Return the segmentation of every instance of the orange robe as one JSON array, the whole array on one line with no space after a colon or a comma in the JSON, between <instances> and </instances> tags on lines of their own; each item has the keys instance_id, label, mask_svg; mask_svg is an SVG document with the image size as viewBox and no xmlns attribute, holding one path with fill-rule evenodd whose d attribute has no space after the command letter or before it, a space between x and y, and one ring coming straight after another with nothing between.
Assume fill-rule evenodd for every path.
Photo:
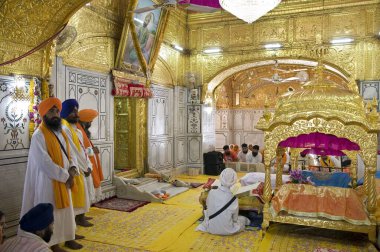
<instances>
[{"instance_id":1,"label":"orange robe","mask_svg":"<svg viewBox=\"0 0 380 252\"><path fill-rule=\"evenodd\" d=\"M92 167L93 169L91 174L93 179L94 186L95 188L99 188L101 184L101 181L104 180L102 169L98 153L94 154L93 156L89 156L89 158L92 164ZM84 130L80 124L78 122L77 126L79 130L80 129L83 135L84 146L86 149L90 147L92 148L94 147L91 141L87 136Z\"/></svg>"}]
</instances>

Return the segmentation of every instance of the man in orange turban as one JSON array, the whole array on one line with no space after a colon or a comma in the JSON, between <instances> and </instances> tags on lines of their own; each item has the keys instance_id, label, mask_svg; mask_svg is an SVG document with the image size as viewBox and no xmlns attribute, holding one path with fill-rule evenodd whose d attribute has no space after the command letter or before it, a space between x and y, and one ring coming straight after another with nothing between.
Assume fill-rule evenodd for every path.
<instances>
[{"instance_id":1,"label":"man in orange turban","mask_svg":"<svg viewBox=\"0 0 380 252\"><path fill-rule=\"evenodd\" d=\"M84 141L84 145L87 151L89 157L92 163L93 170L91 174L92 175L96 198L100 199L101 195L101 182L104 178L103 176L102 169L99 156L99 152L98 148L94 146L90 139L91 137L91 133L89 129L93 120L98 116L98 111L91 109L84 109L79 111L79 120L78 129L82 130Z\"/></svg>"},{"instance_id":2,"label":"man in orange turban","mask_svg":"<svg viewBox=\"0 0 380 252\"><path fill-rule=\"evenodd\" d=\"M40 104L38 110L43 121L37 130L33 134L31 141L25 178L21 214L22 217L31 209L40 203L49 203L53 205L54 225L54 232L49 242L50 247L54 251L62 251L58 244L75 239L75 226L73 205L70 197L74 179L77 173L77 161L70 146L69 140L62 128L60 114L62 107L61 101L54 97L43 100ZM80 248L77 246L71 246L71 248Z\"/></svg>"}]
</instances>

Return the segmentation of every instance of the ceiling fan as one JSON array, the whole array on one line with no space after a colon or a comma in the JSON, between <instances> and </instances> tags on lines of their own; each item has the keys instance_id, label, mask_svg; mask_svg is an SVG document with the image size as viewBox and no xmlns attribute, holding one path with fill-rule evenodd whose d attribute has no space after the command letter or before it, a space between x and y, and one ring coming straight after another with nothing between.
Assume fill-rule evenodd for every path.
<instances>
[{"instance_id":1,"label":"ceiling fan","mask_svg":"<svg viewBox=\"0 0 380 252\"><path fill-rule=\"evenodd\" d=\"M198 12L206 12L208 13L213 12L218 10L220 8L215 8L215 6L210 6L199 4L197 1L193 0L164 0L162 3L158 4L154 4L150 6L142 7L135 10L133 12L138 14L150 11L152 11L159 8L166 7L177 7L181 9Z\"/></svg>"},{"instance_id":2,"label":"ceiling fan","mask_svg":"<svg viewBox=\"0 0 380 252\"><path fill-rule=\"evenodd\" d=\"M276 60L274 60L274 65L272 69L273 69L274 73L271 78L262 78L260 79L266 81L271 82L276 84L283 83L293 81L299 81L303 82L307 80L308 78L308 76L306 71L307 69L306 68L302 69L293 69L289 70L281 69L279 66L279 62ZM279 72L283 73L287 73L298 72L296 76L291 77L283 79L279 74ZM305 72L306 74L307 76L305 76ZM303 74L298 74L301 73Z\"/></svg>"},{"instance_id":3,"label":"ceiling fan","mask_svg":"<svg viewBox=\"0 0 380 252\"><path fill-rule=\"evenodd\" d=\"M281 78L278 73L274 73L272 77L270 78L262 78L260 79L266 81L271 82L276 84L283 83L293 81L299 81L300 79L300 78L293 76L295 77L292 77L284 79Z\"/></svg>"}]
</instances>

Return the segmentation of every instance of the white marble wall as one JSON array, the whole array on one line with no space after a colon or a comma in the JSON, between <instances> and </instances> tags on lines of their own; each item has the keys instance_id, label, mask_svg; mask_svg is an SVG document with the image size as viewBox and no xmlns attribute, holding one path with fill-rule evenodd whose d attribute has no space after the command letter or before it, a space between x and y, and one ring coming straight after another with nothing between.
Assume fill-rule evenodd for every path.
<instances>
[{"instance_id":1,"label":"white marble wall","mask_svg":"<svg viewBox=\"0 0 380 252\"><path fill-rule=\"evenodd\" d=\"M173 109L173 89L152 85L153 98L149 99L148 120L148 130L149 140L148 147L149 162L149 168L159 171L166 172L170 171L174 166L174 148L173 125L174 112Z\"/></svg>"},{"instance_id":2,"label":"white marble wall","mask_svg":"<svg viewBox=\"0 0 380 252\"><path fill-rule=\"evenodd\" d=\"M13 77L7 76L0 76L0 210L6 214L7 228L5 231L6 236L14 235L17 230L18 223L21 207L24 181L29 147L29 121L28 112L29 100L15 101L14 96L15 82ZM22 88L27 94L29 86L29 80L26 80L26 85Z\"/></svg>"},{"instance_id":3,"label":"white marble wall","mask_svg":"<svg viewBox=\"0 0 380 252\"><path fill-rule=\"evenodd\" d=\"M94 109L99 112L99 116L94 120L90 129L94 145L98 147L100 151L100 156L104 177L104 181L102 182L103 194L102 198L106 198L114 195L115 193L112 181L114 166L114 147L113 140L114 136L113 131L114 126L113 97L111 94L112 85L111 80L111 76L99 73L66 66L62 62L61 58L56 58L56 61L51 82L56 84L55 95L63 101L70 98L76 99L79 104L79 110L84 109Z\"/></svg>"},{"instance_id":4,"label":"white marble wall","mask_svg":"<svg viewBox=\"0 0 380 252\"><path fill-rule=\"evenodd\" d=\"M227 144L238 144L239 146L243 143L251 144L255 145L256 144L260 146L260 147L264 147L264 135L262 131L255 129L255 127L258 121L263 114L263 110L241 109L222 109L216 111L215 120L216 147L218 150L222 150L222 147Z\"/></svg>"},{"instance_id":5,"label":"white marble wall","mask_svg":"<svg viewBox=\"0 0 380 252\"><path fill-rule=\"evenodd\" d=\"M186 108L186 104L187 90L182 87L174 87L174 89L157 85L152 85L153 97L149 101L148 121L149 147L148 153L149 157L149 168L165 173L169 173L173 171L173 168L186 168L188 153L186 126L187 121Z\"/></svg>"}]
</instances>

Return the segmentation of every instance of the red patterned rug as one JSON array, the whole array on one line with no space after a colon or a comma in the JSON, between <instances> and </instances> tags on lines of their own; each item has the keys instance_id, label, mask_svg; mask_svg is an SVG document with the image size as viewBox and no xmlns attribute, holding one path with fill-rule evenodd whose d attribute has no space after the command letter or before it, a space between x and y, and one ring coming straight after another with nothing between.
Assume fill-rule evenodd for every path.
<instances>
[{"instance_id":1,"label":"red patterned rug","mask_svg":"<svg viewBox=\"0 0 380 252\"><path fill-rule=\"evenodd\" d=\"M95 207L108 209L121 211L130 212L134 211L136 209L145 205L149 203L149 202L140 201L136 200L132 200L119 198L112 198L94 204Z\"/></svg>"}]
</instances>

